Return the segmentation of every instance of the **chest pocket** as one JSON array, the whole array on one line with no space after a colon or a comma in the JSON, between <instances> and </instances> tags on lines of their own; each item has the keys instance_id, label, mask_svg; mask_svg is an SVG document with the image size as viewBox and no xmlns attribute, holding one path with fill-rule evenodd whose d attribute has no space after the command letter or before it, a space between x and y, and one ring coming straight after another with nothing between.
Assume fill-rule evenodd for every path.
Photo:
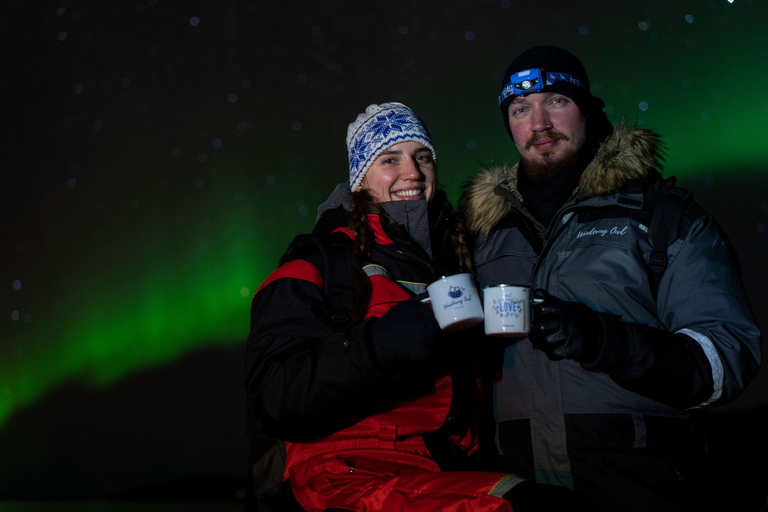
<instances>
[{"instance_id":1,"label":"chest pocket","mask_svg":"<svg viewBox=\"0 0 768 512\"><path fill-rule=\"evenodd\" d=\"M544 278L561 298L578 297L589 297L595 302L587 305L602 311L616 311L616 304L633 300L645 308L655 308L649 284L647 260L651 247L648 235L647 219L643 212L632 212L630 216L625 209L622 216L600 216L590 215L580 218L575 216L551 242L546 254L546 263L541 270L550 274Z\"/></svg>"}]
</instances>

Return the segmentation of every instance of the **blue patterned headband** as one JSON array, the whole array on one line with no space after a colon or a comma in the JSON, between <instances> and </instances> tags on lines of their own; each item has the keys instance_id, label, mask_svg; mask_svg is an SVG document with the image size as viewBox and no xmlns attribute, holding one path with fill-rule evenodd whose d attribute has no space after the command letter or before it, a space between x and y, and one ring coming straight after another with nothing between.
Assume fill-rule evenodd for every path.
<instances>
[{"instance_id":1,"label":"blue patterned headband","mask_svg":"<svg viewBox=\"0 0 768 512\"><path fill-rule=\"evenodd\" d=\"M373 103L367 107L365 113L359 114L356 120L348 126L347 143L350 166L350 187L353 192L360 184L371 165L381 152L398 143L406 141L416 141L430 149L434 161L437 161L435 151L425 125L410 108L400 103L391 102L378 105Z\"/></svg>"}]
</instances>

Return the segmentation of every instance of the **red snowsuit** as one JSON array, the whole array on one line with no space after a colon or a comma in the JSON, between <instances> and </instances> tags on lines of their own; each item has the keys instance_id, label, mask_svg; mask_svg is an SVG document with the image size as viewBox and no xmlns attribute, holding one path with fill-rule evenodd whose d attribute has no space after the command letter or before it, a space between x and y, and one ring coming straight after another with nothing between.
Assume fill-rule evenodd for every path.
<instances>
[{"instance_id":1,"label":"red snowsuit","mask_svg":"<svg viewBox=\"0 0 768 512\"><path fill-rule=\"evenodd\" d=\"M391 375L378 368L365 335L366 324L383 315L390 307L422 290L425 285L451 269L439 267L443 248L432 245L432 259L396 224L383 224L378 215L371 214L368 221L377 236L370 259L364 264L372 287L365 320L338 334L328 328L322 273L315 254L283 264L262 284L252 303L252 330L248 346L248 393L263 432L285 440L287 458L285 474L298 501L308 512L337 508L359 511L513 511L510 503L501 496L521 479L501 473L457 470L478 447L477 419L482 398L481 381L470 360L472 351L464 339L462 353L448 353L447 362L433 365L438 369L419 369L419 376Z\"/></svg>"}]
</instances>

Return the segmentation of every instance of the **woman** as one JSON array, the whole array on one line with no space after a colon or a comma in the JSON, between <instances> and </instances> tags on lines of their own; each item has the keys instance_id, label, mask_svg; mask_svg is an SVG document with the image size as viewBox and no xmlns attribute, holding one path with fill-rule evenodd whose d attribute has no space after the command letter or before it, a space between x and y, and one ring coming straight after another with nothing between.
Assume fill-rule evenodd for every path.
<instances>
[{"instance_id":1,"label":"woman","mask_svg":"<svg viewBox=\"0 0 768 512\"><path fill-rule=\"evenodd\" d=\"M247 385L249 408L260 432L285 441L286 467L284 476L304 510L435 510L512 511L511 500L528 500L540 487L509 474L461 471L469 467L469 457L477 452L482 399L481 381L467 332L448 335L441 332L429 305L419 301L427 285L442 275L469 270L470 258L454 211L437 186L436 154L425 126L409 108L399 103L372 104L349 126L347 138L350 164L349 186L342 184L321 208L313 238L289 249L280 267L261 285L253 300L247 352ZM343 268L351 268L353 296L348 320L333 303L344 292ZM343 251L330 248L339 243L348 245L352 264L348 266ZM331 273L334 290L328 289Z\"/></svg>"}]
</instances>

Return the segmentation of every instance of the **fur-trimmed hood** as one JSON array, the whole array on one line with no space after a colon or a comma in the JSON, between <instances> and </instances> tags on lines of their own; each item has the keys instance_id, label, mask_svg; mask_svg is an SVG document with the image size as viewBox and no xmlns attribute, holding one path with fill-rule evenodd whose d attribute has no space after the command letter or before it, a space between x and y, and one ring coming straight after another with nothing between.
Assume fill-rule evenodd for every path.
<instances>
[{"instance_id":1,"label":"fur-trimmed hood","mask_svg":"<svg viewBox=\"0 0 768 512\"><path fill-rule=\"evenodd\" d=\"M658 134L652 131L622 124L615 125L612 132L601 145L594 158L585 169L574 192L579 199L594 197L604 197L620 191L630 183L651 181L661 169L663 160L663 145ZM518 163L513 166L486 167L470 181L461 197L460 204L471 234L486 237L501 219L513 208L506 196L510 195L522 204L522 196L517 189L518 177Z\"/></svg>"}]
</instances>

